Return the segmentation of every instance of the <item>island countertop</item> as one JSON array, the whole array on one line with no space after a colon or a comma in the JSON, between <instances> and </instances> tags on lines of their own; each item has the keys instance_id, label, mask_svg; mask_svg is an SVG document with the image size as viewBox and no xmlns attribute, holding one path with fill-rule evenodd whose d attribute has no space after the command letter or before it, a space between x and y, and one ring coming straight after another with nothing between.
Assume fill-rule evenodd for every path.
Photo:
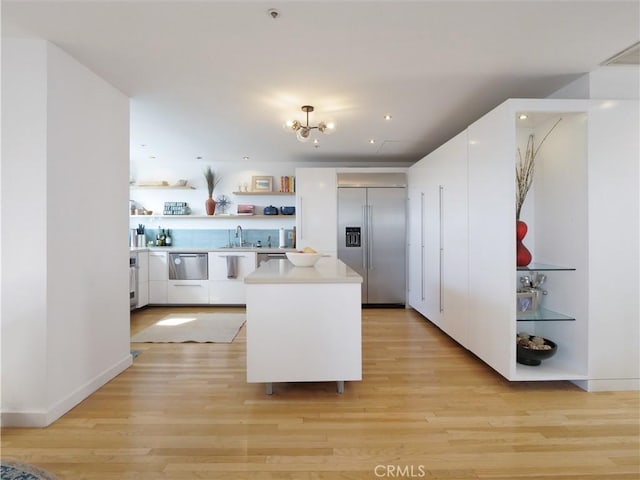
<instances>
[{"instance_id":1,"label":"island countertop","mask_svg":"<svg viewBox=\"0 0 640 480\"><path fill-rule=\"evenodd\" d=\"M344 263L334 257L321 257L313 267L295 267L288 259L270 260L245 277L245 284L301 284L324 283L362 283L362 277Z\"/></svg>"}]
</instances>

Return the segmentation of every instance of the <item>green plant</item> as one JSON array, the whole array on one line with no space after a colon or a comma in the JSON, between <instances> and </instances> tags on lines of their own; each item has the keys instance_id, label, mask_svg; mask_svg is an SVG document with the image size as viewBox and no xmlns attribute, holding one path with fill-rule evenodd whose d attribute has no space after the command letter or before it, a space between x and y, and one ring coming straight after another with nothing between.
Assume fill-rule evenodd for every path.
<instances>
[{"instance_id":1,"label":"green plant","mask_svg":"<svg viewBox=\"0 0 640 480\"><path fill-rule=\"evenodd\" d=\"M518 160L516 167L516 184L517 188L516 197L516 220L519 220L522 207L533 181L535 168L535 158L540 148L546 139L562 119L560 117L543 138L539 145L535 148L534 135L529 135L525 153L524 160L519 147L517 150Z\"/></svg>"},{"instance_id":2,"label":"green plant","mask_svg":"<svg viewBox=\"0 0 640 480\"><path fill-rule=\"evenodd\" d=\"M220 182L220 177L215 174L211 167L207 167L207 168L204 172L204 176L206 180L207 184L208 192L209 196L212 196L216 185Z\"/></svg>"}]
</instances>

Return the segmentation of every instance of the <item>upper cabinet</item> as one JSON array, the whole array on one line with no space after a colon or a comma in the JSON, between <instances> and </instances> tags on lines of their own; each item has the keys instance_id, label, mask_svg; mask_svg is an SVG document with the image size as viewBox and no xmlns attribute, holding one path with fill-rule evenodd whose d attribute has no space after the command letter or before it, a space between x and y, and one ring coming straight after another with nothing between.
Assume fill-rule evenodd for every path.
<instances>
[{"instance_id":1,"label":"upper cabinet","mask_svg":"<svg viewBox=\"0 0 640 480\"><path fill-rule=\"evenodd\" d=\"M309 246L320 252L334 256L337 256L337 181L335 168L297 168L296 173L296 247L301 248Z\"/></svg>"}]
</instances>

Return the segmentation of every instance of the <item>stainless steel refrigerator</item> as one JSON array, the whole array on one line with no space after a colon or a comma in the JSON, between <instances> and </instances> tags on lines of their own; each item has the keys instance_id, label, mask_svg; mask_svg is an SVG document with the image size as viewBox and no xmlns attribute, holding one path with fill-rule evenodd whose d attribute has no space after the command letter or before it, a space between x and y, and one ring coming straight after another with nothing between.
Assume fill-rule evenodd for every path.
<instances>
[{"instance_id":1,"label":"stainless steel refrigerator","mask_svg":"<svg viewBox=\"0 0 640 480\"><path fill-rule=\"evenodd\" d=\"M404 174L370 174L366 175L360 174L338 174L338 258L360 274L363 278L362 291L362 303L372 305L404 305L406 296L405 256L406 234L406 191Z\"/></svg>"}]
</instances>

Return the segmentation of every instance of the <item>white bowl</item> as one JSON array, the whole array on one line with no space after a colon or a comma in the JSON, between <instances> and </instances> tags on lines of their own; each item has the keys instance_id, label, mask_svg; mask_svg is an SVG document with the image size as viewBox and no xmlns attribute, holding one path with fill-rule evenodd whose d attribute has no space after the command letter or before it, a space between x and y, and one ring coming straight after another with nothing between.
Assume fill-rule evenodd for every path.
<instances>
[{"instance_id":1,"label":"white bowl","mask_svg":"<svg viewBox=\"0 0 640 480\"><path fill-rule=\"evenodd\" d=\"M289 252L285 252L288 259L294 266L301 267L310 267L314 266L321 256L319 253L309 253Z\"/></svg>"}]
</instances>

